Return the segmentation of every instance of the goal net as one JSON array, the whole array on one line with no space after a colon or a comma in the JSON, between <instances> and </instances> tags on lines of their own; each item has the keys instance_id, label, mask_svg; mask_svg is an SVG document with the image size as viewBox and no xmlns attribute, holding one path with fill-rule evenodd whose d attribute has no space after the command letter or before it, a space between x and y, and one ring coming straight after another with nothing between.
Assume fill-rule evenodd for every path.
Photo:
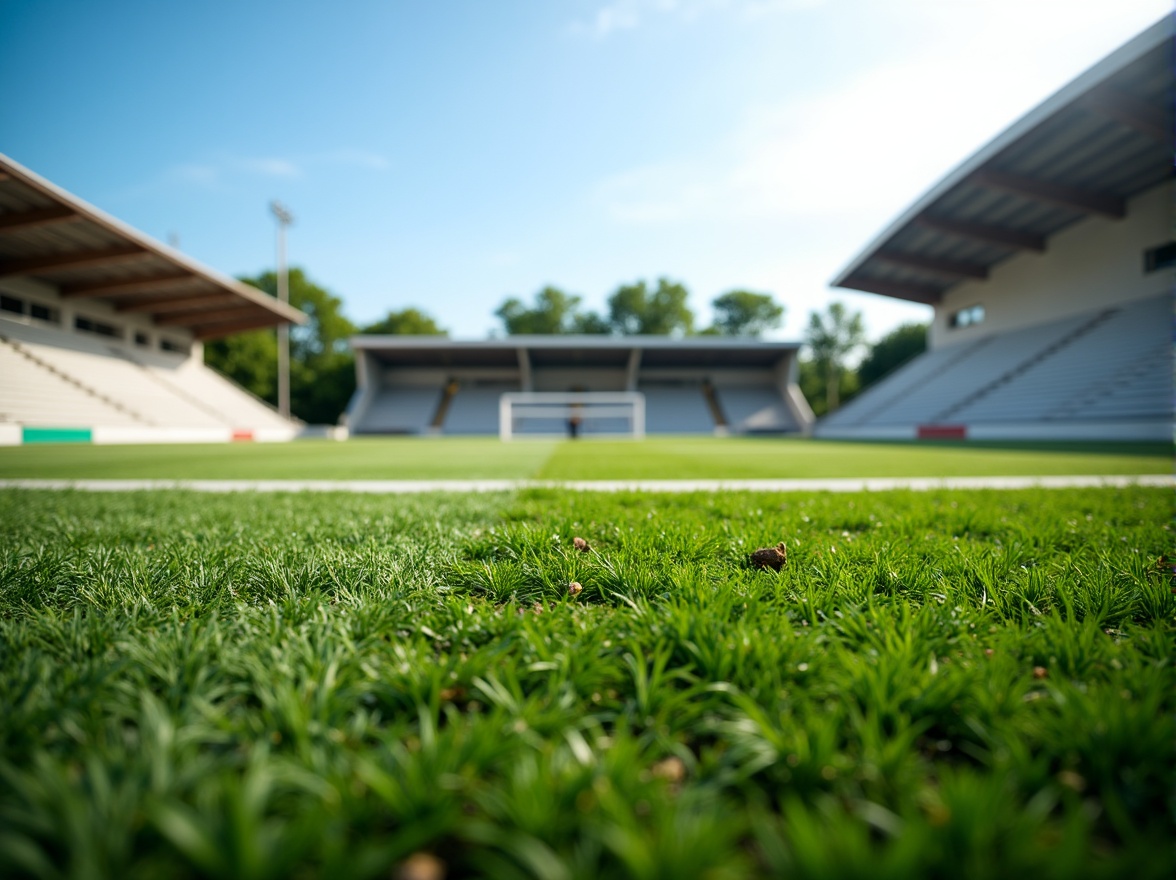
<instances>
[{"instance_id":1,"label":"goal net","mask_svg":"<svg viewBox=\"0 0 1176 880\"><path fill-rule=\"evenodd\" d=\"M507 441L519 436L536 437L567 436L620 436L643 438L645 429L645 399L641 392L510 392L500 395L499 432L502 440Z\"/></svg>"}]
</instances>

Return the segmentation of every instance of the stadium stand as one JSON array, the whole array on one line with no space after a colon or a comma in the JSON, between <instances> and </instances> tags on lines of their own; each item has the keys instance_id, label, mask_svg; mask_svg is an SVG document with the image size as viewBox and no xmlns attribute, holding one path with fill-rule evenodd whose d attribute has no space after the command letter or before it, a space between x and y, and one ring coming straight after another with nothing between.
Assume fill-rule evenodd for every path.
<instances>
[{"instance_id":1,"label":"stadium stand","mask_svg":"<svg viewBox=\"0 0 1176 880\"><path fill-rule=\"evenodd\" d=\"M9 338L0 335L0 373L5 378L0 384L0 421L12 424L44 427L68 424L94 425L105 424L122 426L144 424L141 417L118 402L107 398L70 376L62 374L38 359L24 347ZM63 420L62 411L69 411L69 421Z\"/></svg>"},{"instance_id":2,"label":"stadium stand","mask_svg":"<svg viewBox=\"0 0 1176 880\"><path fill-rule=\"evenodd\" d=\"M286 429L290 424L267 406L217 374L187 357L130 351L89 338L11 323L4 327L0 339L7 350L21 355L21 377L5 372L6 381L0 390L3 421L34 425L104 425L238 429L245 425L261 429ZM59 390L62 382L103 407L80 410Z\"/></svg>"},{"instance_id":3,"label":"stadium stand","mask_svg":"<svg viewBox=\"0 0 1176 880\"><path fill-rule=\"evenodd\" d=\"M1176 252L1172 223L1173 106L1176 101L1173 48L1176 20L1169 15L1073 81L961 164L904 213L834 279L834 285L933 305L928 351L817 423L817 436L911 438L921 436L1027 439L1171 439L1173 426L1173 288Z\"/></svg>"},{"instance_id":4,"label":"stadium stand","mask_svg":"<svg viewBox=\"0 0 1176 880\"><path fill-rule=\"evenodd\" d=\"M638 383L638 390L645 395L646 417L646 432L650 434L713 434L717 424L709 409L700 383L677 385L650 383Z\"/></svg>"},{"instance_id":5,"label":"stadium stand","mask_svg":"<svg viewBox=\"0 0 1176 880\"><path fill-rule=\"evenodd\" d=\"M796 384L797 344L709 337L684 339L655 337L529 336L479 342L454 341L438 337L360 336L351 339L357 362L357 389L345 418L351 434L406 433L499 434L500 400L506 392L635 392L644 396L644 432L654 434L700 434L758 432L805 433L814 419ZM581 426L582 435L613 434L633 429L628 419L592 414L589 410ZM521 417L513 421L512 435L563 432L558 421ZM732 407L733 418L726 417L724 407Z\"/></svg>"},{"instance_id":6,"label":"stadium stand","mask_svg":"<svg viewBox=\"0 0 1176 880\"><path fill-rule=\"evenodd\" d=\"M448 434L463 435L498 433L499 400L502 393L517 390L517 386L506 383L483 384L472 382L461 383L451 401L443 422L438 426L441 432Z\"/></svg>"},{"instance_id":7,"label":"stadium stand","mask_svg":"<svg viewBox=\"0 0 1176 880\"><path fill-rule=\"evenodd\" d=\"M239 282L216 273L93 208L6 157L0 155L0 369L0 443L18 443L64 431L94 442L223 441L234 439L290 439L301 427L202 364L203 341L246 330L305 320L301 313Z\"/></svg>"},{"instance_id":8,"label":"stadium stand","mask_svg":"<svg viewBox=\"0 0 1176 880\"><path fill-rule=\"evenodd\" d=\"M750 386L718 387L715 392L717 401L729 430L733 433L780 433L800 430L788 408L782 404L779 396L762 387Z\"/></svg>"},{"instance_id":9,"label":"stadium stand","mask_svg":"<svg viewBox=\"0 0 1176 880\"><path fill-rule=\"evenodd\" d=\"M848 428L871 425L1008 423L1129 418L1162 422L1170 416L1170 375L1171 343L1168 328L1172 303L1165 296L987 337L968 344L940 349L914 360L879 383L870 394L852 401L824 421L823 428Z\"/></svg>"},{"instance_id":10,"label":"stadium stand","mask_svg":"<svg viewBox=\"0 0 1176 880\"><path fill-rule=\"evenodd\" d=\"M972 395L933 417L935 421L959 420L967 422L1019 421L1073 417L1094 418L1167 418L1170 408L1170 381L1166 381L1160 356L1171 354L1170 330L1171 304L1167 298L1157 298L1114 310L1096 312L1083 326L1055 346L1040 351L1034 359L1005 373Z\"/></svg>"},{"instance_id":11,"label":"stadium stand","mask_svg":"<svg viewBox=\"0 0 1176 880\"><path fill-rule=\"evenodd\" d=\"M365 424L369 426L371 433L392 434L422 434L428 431L442 397L442 390L437 388L417 388L395 387L381 389L368 406L365 416Z\"/></svg>"}]
</instances>

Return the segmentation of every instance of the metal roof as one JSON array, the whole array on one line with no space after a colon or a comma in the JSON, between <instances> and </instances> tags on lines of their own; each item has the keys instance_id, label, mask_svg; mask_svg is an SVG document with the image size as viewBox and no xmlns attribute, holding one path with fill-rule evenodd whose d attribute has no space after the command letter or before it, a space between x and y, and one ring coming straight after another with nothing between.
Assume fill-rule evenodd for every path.
<instances>
[{"instance_id":1,"label":"metal roof","mask_svg":"<svg viewBox=\"0 0 1176 880\"><path fill-rule=\"evenodd\" d=\"M948 289L967 279L985 279L993 266L1023 250L1043 252L1049 237L1088 216L1123 217L1127 200L1173 177L1173 107L1176 96L1173 44L1176 16L1169 15L1092 67L1012 125L950 173L877 237L835 277L830 284L930 304L937 303Z\"/></svg>"},{"instance_id":2,"label":"metal roof","mask_svg":"<svg viewBox=\"0 0 1176 880\"><path fill-rule=\"evenodd\" d=\"M639 350L644 367L691 367L770 368L800 347L800 343L709 337L680 338L649 336L520 335L493 340L459 341L432 336L362 335L350 339L353 350L370 352L382 364L407 367L464 368L517 367L520 349L525 351L531 365L537 368L557 367L624 368L632 351Z\"/></svg>"},{"instance_id":3,"label":"metal roof","mask_svg":"<svg viewBox=\"0 0 1176 880\"><path fill-rule=\"evenodd\" d=\"M65 299L106 301L120 312L148 314L157 326L187 327L197 339L212 339L242 331L290 323L304 323L306 315L256 289L217 272L156 241L63 190L0 153L0 278L22 276L53 284Z\"/></svg>"}]
</instances>

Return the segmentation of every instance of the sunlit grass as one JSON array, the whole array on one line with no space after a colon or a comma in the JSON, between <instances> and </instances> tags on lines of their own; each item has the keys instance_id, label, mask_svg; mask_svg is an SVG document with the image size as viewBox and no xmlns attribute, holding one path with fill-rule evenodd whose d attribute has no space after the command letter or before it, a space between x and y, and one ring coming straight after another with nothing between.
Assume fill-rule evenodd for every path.
<instances>
[{"instance_id":1,"label":"sunlit grass","mask_svg":"<svg viewBox=\"0 0 1176 880\"><path fill-rule=\"evenodd\" d=\"M867 443L771 438L654 437L641 441L521 441L503 444L496 438L412 438L403 437L271 444L128 446L33 446L0 448L0 478L117 479L349 479L533 479L576 480L639 479L906 477L1171 474L1173 449L1167 444L1063 443L984 444L938 443Z\"/></svg>"},{"instance_id":2,"label":"sunlit grass","mask_svg":"<svg viewBox=\"0 0 1176 880\"><path fill-rule=\"evenodd\" d=\"M319 479L323 480L410 479L524 479L534 476L557 444L549 441L503 444L496 438L358 438L343 442L312 440L287 443L112 446L38 445L0 448L0 478L123 479Z\"/></svg>"},{"instance_id":3,"label":"sunlit grass","mask_svg":"<svg viewBox=\"0 0 1176 880\"><path fill-rule=\"evenodd\" d=\"M757 478L795 478L1046 475L1172 473L1171 447L1161 444L1080 444L876 443L766 438L657 438L639 443L611 441L560 444L538 473L543 478L577 480L608 479Z\"/></svg>"},{"instance_id":4,"label":"sunlit grass","mask_svg":"<svg viewBox=\"0 0 1176 880\"><path fill-rule=\"evenodd\" d=\"M40 876L388 877L410 852L435 852L454 877L914 877L1167 877L1172 869L1170 795L1176 780L1176 604L1169 565L1171 494L1163 489L841 494L596 495L544 490L508 495L390 497L0 492L0 873ZM790 560L780 574L748 567L750 549L784 540Z\"/></svg>"}]
</instances>

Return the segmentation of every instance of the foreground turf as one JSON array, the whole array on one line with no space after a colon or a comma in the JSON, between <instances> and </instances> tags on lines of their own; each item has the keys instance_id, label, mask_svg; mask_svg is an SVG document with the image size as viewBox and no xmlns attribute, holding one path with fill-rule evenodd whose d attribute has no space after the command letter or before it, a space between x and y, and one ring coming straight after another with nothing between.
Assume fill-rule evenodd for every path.
<instances>
[{"instance_id":1,"label":"foreground turf","mask_svg":"<svg viewBox=\"0 0 1176 880\"><path fill-rule=\"evenodd\" d=\"M521 441L503 444L496 438L362 438L345 442L303 441L287 444L260 444L164 446L83 446L53 445L0 448L0 478L117 479L375 479L540 479L561 480L759 478L909 477L1167 474L1172 472L1172 446L1160 443L1025 443L1021 444L943 443L862 443L776 438L648 438L643 441Z\"/></svg>"},{"instance_id":2,"label":"foreground turf","mask_svg":"<svg viewBox=\"0 0 1176 880\"><path fill-rule=\"evenodd\" d=\"M199 496L176 492L109 495L0 492L0 875L150 877L389 877L410 853L435 853L454 877L1071 877L1169 877L1173 868L1171 794L1176 778L1176 607L1169 570L1171 493L1138 489L824 495L721 494L665 497L536 492L515 496ZM789 560L781 573L749 568L748 551L784 540Z\"/></svg>"}]
</instances>

